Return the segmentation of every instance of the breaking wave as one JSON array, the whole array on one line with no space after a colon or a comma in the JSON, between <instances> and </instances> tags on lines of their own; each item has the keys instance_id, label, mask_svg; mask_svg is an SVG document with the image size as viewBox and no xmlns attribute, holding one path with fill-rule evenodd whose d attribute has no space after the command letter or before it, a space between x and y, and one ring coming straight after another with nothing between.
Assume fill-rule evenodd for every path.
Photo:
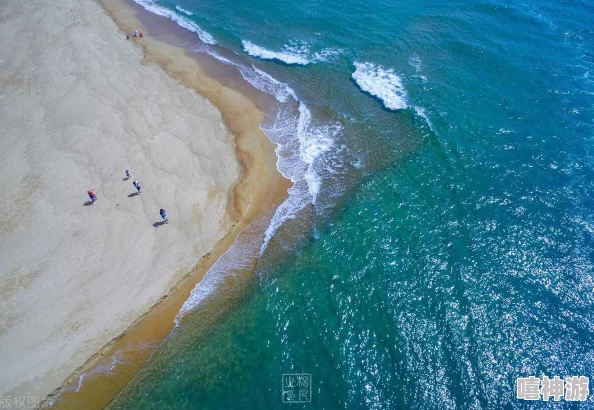
<instances>
[{"instance_id":1,"label":"breaking wave","mask_svg":"<svg viewBox=\"0 0 594 410\"><path fill-rule=\"evenodd\" d=\"M198 35L201 41L208 44L214 45L216 42L212 35L202 29L195 23L186 17L179 14L174 11L158 5L150 0L133 0L138 4L151 13L165 17L175 22L180 26ZM183 11L186 15L188 12L184 10ZM176 7L181 11L183 9Z\"/></svg>"},{"instance_id":2,"label":"breaking wave","mask_svg":"<svg viewBox=\"0 0 594 410\"><path fill-rule=\"evenodd\" d=\"M404 109L408 107L406 100L407 93L399 76L394 73L393 69L386 69L381 66L366 62L363 63L355 62L354 65L356 69L352 77L360 88L364 91L381 100L386 108L393 110L397 110Z\"/></svg>"},{"instance_id":3,"label":"breaking wave","mask_svg":"<svg viewBox=\"0 0 594 410\"><path fill-rule=\"evenodd\" d=\"M230 281L224 280L229 277L233 277L238 278L242 272L254 266L258 258L259 245L262 241L262 232L265 226L270 220L271 210L258 218L240 232L234 243L215 263L208 271L202 280L196 285L178 313L174 321L177 326L185 315L193 310L210 297L218 294L223 287L231 286L232 283L241 286L240 280Z\"/></svg>"},{"instance_id":4,"label":"breaking wave","mask_svg":"<svg viewBox=\"0 0 594 410\"><path fill-rule=\"evenodd\" d=\"M311 111L297 96L293 89L287 84L277 80L265 72L253 66L247 66L220 55L213 50L208 50L209 54L226 64L236 66L244 79L257 89L275 97L276 103L272 112L268 113L260 127L270 140L276 144L277 168L285 177L293 182L293 186L288 190L289 195L273 212L264 219L260 218L248 226L238 237L234 244L215 264L207 273L204 279L196 286L178 314L176 325L187 314L210 296L218 293L225 283L225 278L253 266L264 251L276 230L287 221L296 218L301 210L307 206L315 203L323 184L323 175L328 172L328 165L324 159L332 150L336 139L343 129L339 122L331 122L315 118Z\"/></svg>"},{"instance_id":5,"label":"breaking wave","mask_svg":"<svg viewBox=\"0 0 594 410\"><path fill-rule=\"evenodd\" d=\"M287 44L279 51L273 51L257 45L247 40L242 40L244 50L251 56L266 60L277 60L287 64L298 65L305 65L321 61L327 61L332 57L340 54L341 50L332 48L327 48L317 52L311 52L309 43L303 42L292 41Z\"/></svg>"},{"instance_id":6,"label":"breaking wave","mask_svg":"<svg viewBox=\"0 0 594 410\"><path fill-rule=\"evenodd\" d=\"M417 114L418 115L424 119L431 130L435 132L433 125L428 116L425 109L422 107L418 106L414 106L414 109Z\"/></svg>"},{"instance_id":7,"label":"breaking wave","mask_svg":"<svg viewBox=\"0 0 594 410\"><path fill-rule=\"evenodd\" d=\"M258 90L274 96L276 100L282 103L288 102L290 97L297 102L298 99L293 89L288 86L288 85L277 80L265 72L252 65L251 67L246 66L222 56L215 51L211 50L205 50L208 54L225 64L236 66L243 78Z\"/></svg>"},{"instance_id":8,"label":"breaking wave","mask_svg":"<svg viewBox=\"0 0 594 410\"><path fill-rule=\"evenodd\" d=\"M175 8L179 11L189 16L193 15L194 13L191 12L186 10L181 7L176 5Z\"/></svg>"}]
</instances>

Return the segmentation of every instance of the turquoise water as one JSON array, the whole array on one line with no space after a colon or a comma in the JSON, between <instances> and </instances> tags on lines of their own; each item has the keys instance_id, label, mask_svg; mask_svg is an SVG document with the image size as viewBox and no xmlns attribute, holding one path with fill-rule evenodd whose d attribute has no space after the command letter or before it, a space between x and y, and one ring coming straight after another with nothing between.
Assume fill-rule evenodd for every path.
<instances>
[{"instance_id":1,"label":"turquoise water","mask_svg":"<svg viewBox=\"0 0 594 410\"><path fill-rule=\"evenodd\" d=\"M296 182L289 200L263 222L268 227L255 274L228 293L236 279L215 280L233 267L232 256L198 288L184 308L184 320L112 404L112 409L188 408L205 409L264 409L525 408L530 404L516 399L516 377L594 375L594 182L593 138L594 120L594 4L584 1L428 0L414 3L402 1L357 2L265 0L142 2L147 8L170 16L194 31L206 43L196 49L239 69L255 86L276 96L277 103L261 128L281 145L279 169ZM310 373L312 388L312 404L283 405L281 377L285 373ZM581 408L594 407L590 398ZM546 407L542 400L529 406Z\"/></svg>"}]
</instances>

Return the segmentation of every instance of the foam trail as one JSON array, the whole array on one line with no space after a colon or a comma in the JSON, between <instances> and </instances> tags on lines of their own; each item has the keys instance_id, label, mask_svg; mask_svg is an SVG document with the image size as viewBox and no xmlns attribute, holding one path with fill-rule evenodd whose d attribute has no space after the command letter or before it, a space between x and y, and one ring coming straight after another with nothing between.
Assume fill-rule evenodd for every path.
<instances>
[{"instance_id":1,"label":"foam trail","mask_svg":"<svg viewBox=\"0 0 594 410\"><path fill-rule=\"evenodd\" d=\"M301 55L292 52L286 51L275 52L256 45L250 42L251 41L241 40L245 51L251 56L261 58L259 59L271 60L275 59L283 62L289 64L306 65L310 63L308 59Z\"/></svg>"},{"instance_id":2,"label":"foam trail","mask_svg":"<svg viewBox=\"0 0 594 410\"><path fill-rule=\"evenodd\" d=\"M220 61L226 64L237 66L239 66L239 64L232 61L226 58L211 50L205 49L196 49L198 50L193 50L196 51L206 53Z\"/></svg>"},{"instance_id":3,"label":"foam trail","mask_svg":"<svg viewBox=\"0 0 594 410\"><path fill-rule=\"evenodd\" d=\"M333 48L327 48L320 51L311 53L309 44L305 42L290 41L289 44L284 45L281 51L273 51L257 45L247 40L242 40L243 48L250 56L265 60L276 60L281 61L287 64L304 65L321 61L327 61L331 58L340 54L342 50Z\"/></svg>"},{"instance_id":4,"label":"foam trail","mask_svg":"<svg viewBox=\"0 0 594 410\"><path fill-rule=\"evenodd\" d=\"M296 218L300 211L310 204L315 204L323 183L322 178L323 173L329 172L323 158L332 150L336 136L343 130L340 122L332 123L315 120L307 106L298 100L295 92L286 84L277 80L263 71L253 66L246 66L222 56L209 48L206 52L226 64L236 66L243 78L259 90L275 97L278 102L274 108L274 112L267 115L260 127L270 140L276 144L277 166L279 172L294 183L288 192L289 196L275 210L253 222L241 232L232 247L219 258L200 283L194 288L175 319L176 326L184 316L229 284L225 279L231 277L242 279L237 273L252 269L278 228L287 221Z\"/></svg>"},{"instance_id":5,"label":"foam trail","mask_svg":"<svg viewBox=\"0 0 594 410\"><path fill-rule=\"evenodd\" d=\"M414 53L408 60L409 64L410 65L414 68L416 73L419 74L420 72L422 62L418 54Z\"/></svg>"},{"instance_id":6,"label":"foam trail","mask_svg":"<svg viewBox=\"0 0 594 410\"><path fill-rule=\"evenodd\" d=\"M244 79L245 80L257 89L263 92L274 96L276 100L282 103L287 103L291 97L294 101L299 101L294 91L288 85L277 80L265 72L253 66L249 67L240 64L220 55L214 51L210 50L204 50L210 55L225 64L236 66Z\"/></svg>"},{"instance_id":7,"label":"foam trail","mask_svg":"<svg viewBox=\"0 0 594 410\"><path fill-rule=\"evenodd\" d=\"M81 373L78 378L78 382L69 386L69 387L62 389L57 394L46 401L41 408L45 408L52 407L55 402L58 401L62 393L69 391L79 392L85 379L96 374L110 374L114 370L117 365L127 364L122 351L116 351L113 355L109 364L97 366L93 367L91 370Z\"/></svg>"},{"instance_id":8,"label":"foam trail","mask_svg":"<svg viewBox=\"0 0 594 410\"><path fill-rule=\"evenodd\" d=\"M266 248L269 241L279 227L286 221L295 218L299 212L309 204L315 204L322 184L320 165L324 155L331 150L336 135L342 132L342 126L338 123L327 123L317 124L313 123L311 112L304 103L299 102L299 115L296 122L282 110L278 111L274 122L271 127L261 126L262 130L275 142L280 145L276 149L278 158L277 166L280 172L294 183L293 187L289 190L289 198L279 206L267 230L260 252L261 255Z\"/></svg>"},{"instance_id":9,"label":"foam trail","mask_svg":"<svg viewBox=\"0 0 594 410\"><path fill-rule=\"evenodd\" d=\"M98 373L109 374L115 369L116 365L124 363L123 356L122 352L116 352L111 359L111 363L107 364L108 365L97 366L91 369L90 371L82 373L79 377L79 381L76 386L73 390L77 393L79 391L85 378L89 378L88 377Z\"/></svg>"},{"instance_id":10,"label":"foam trail","mask_svg":"<svg viewBox=\"0 0 594 410\"><path fill-rule=\"evenodd\" d=\"M364 91L380 99L386 108L393 110L398 110L407 108L406 97L406 92L400 78L396 75L392 69L387 69L369 62L360 63L355 61L354 65L356 69L352 77L360 88Z\"/></svg>"},{"instance_id":11,"label":"foam trail","mask_svg":"<svg viewBox=\"0 0 594 410\"><path fill-rule=\"evenodd\" d=\"M212 36L207 32L201 29L197 24L185 17L173 11L158 5L150 0L133 0L138 4L151 13L165 17L175 22L180 26L192 32L196 33L203 42L212 45L216 44L216 42Z\"/></svg>"},{"instance_id":12,"label":"foam trail","mask_svg":"<svg viewBox=\"0 0 594 410\"><path fill-rule=\"evenodd\" d=\"M425 109L419 106L414 106L415 112L426 121L430 129L435 132L433 128L433 126L426 113Z\"/></svg>"},{"instance_id":13,"label":"foam trail","mask_svg":"<svg viewBox=\"0 0 594 410\"><path fill-rule=\"evenodd\" d=\"M178 313L174 321L177 328L182 318L218 291L229 284L224 280L229 277L253 267L257 261L259 253L258 253L263 236L263 228L270 220L272 210L260 216L240 232L234 243L215 263L208 271L202 280L196 285Z\"/></svg>"},{"instance_id":14,"label":"foam trail","mask_svg":"<svg viewBox=\"0 0 594 410\"><path fill-rule=\"evenodd\" d=\"M282 103L287 103L291 97L297 102L298 99L294 91L286 84L278 81L268 74L257 68L252 66L251 70L242 66L239 69L242 77L260 91L274 95L277 100Z\"/></svg>"},{"instance_id":15,"label":"foam trail","mask_svg":"<svg viewBox=\"0 0 594 410\"><path fill-rule=\"evenodd\" d=\"M319 52L314 53L314 61L328 61L333 57L340 55L343 50L341 49L331 48L327 48L325 49L324 49Z\"/></svg>"},{"instance_id":16,"label":"foam trail","mask_svg":"<svg viewBox=\"0 0 594 410\"><path fill-rule=\"evenodd\" d=\"M193 15L194 13L191 12L186 10L181 7L176 5L175 8L179 11L189 16Z\"/></svg>"},{"instance_id":17,"label":"foam trail","mask_svg":"<svg viewBox=\"0 0 594 410\"><path fill-rule=\"evenodd\" d=\"M415 77L416 77L420 78L426 84L427 80L426 76L422 75L421 72L422 63L421 59L418 55L417 53L413 53L413 55L409 58L408 62L410 66L414 68L416 73Z\"/></svg>"},{"instance_id":18,"label":"foam trail","mask_svg":"<svg viewBox=\"0 0 594 410\"><path fill-rule=\"evenodd\" d=\"M321 180L320 176L316 171L313 165L316 159L331 149L333 142L328 136L330 129L322 126L315 127L311 126L311 113L303 103L300 103L299 110L300 114L298 128L298 137L300 140L300 154L301 158L307 165L307 170L304 175L304 177L308 184L308 190L312 198L312 203L315 203L321 186Z\"/></svg>"}]
</instances>

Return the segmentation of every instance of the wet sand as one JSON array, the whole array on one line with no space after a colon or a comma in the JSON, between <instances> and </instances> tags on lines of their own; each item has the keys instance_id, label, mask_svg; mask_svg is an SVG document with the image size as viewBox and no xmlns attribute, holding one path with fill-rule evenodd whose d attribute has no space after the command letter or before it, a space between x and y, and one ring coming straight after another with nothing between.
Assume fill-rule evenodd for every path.
<instances>
[{"instance_id":1,"label":"wet sand","mask_svg":"<svg viewBox=\"0 0 594 410\"><path fill-rule=\"evenodd\" d=\"M0 321L0 392L4 394L46 396L60 386L70 388L81 373L113 364L123 353L124 361L142 364L150 350L170 332L177 311L189 293L220 254L230 246L241 229L285 195L289 184L277 171L274 146L257 127L264 115L249 98L204 74L198 63L181 49L150 39L150 30L141 26L130 6L110 0L103 4L123 30L141 29L146 37L128 41L102 8L91 0L7 2L0 12L5 60L0 61L3 75L0 85L3 105L0 121L7 126L0 132L0 198L7 207L0 221ZM143 187L143 196L135 196L131 181L123 181L123 169L129 167ZM159 225L158 207L167 208L172 223L166 226ZM95 188L100 201L86 207L86 189ZM207 97L218 109L191 89Z\"/></svg>"}]
</instances>

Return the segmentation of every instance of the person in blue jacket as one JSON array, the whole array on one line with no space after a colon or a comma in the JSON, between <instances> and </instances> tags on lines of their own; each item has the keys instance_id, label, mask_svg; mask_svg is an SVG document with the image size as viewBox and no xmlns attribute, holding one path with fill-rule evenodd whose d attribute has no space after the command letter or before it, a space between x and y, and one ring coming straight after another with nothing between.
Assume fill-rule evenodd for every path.
<instances>
[{"instance_id":1,"label":"person in blue jacket","mask_svg":"<svg viewBox=\"0 0 594 410\"><path fill-rule=\"evenodd\" d=\"M168 216L165 210L164 209L160 209L160 214L164 222L164 223L168 223Z\"/></svg>"}]
</instances>

